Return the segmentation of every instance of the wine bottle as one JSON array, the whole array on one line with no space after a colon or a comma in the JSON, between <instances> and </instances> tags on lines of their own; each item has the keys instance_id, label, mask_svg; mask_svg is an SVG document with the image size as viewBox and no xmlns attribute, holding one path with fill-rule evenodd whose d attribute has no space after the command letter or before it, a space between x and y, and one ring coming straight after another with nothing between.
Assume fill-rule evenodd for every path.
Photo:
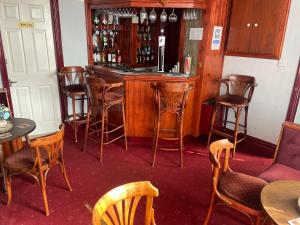
<instances>
[{"instance_id":1,"label":"wine bottle","mask_svg":"<svg viewBox=\"0 0 300 225\"><path fill-rule=\"evenodd\" d=\"M108 64L112 63L112 54L110 49L108 49L107 58L107 63L110 63Z\"/></svg>"},{"instance_id":2,"label":"wine bottle","mask_svg":"<svg viewBox=\"0 0 300 225\"><path fill-rule=\"evenodd\" d=\"M93 60L95 66L97 63L97 51L95 46L93 49Z\"/></svg>"},{"instance_id":3,"label":"wine bottle","mask_svg":"<svg viewBox=\"0 0 300 225\"><path fill-rule=\"evenodd\" d=\"M117 63L120 64L121 64L122 60L122 57L119 49L118 48L117 55Z\"/></svg>"},{"instance_id":4,"label":"wine bottle","mask_svg":"<svg viewBox=\"0 0 300 225\"><path fill-rule=\"evenodd\" d=\"M117 57L116 53L114 49L112 49L112 51L111 55L112 59L111 58L112 62L112 63L116 63L117 61Z\"/></svg>"}]
</instances>

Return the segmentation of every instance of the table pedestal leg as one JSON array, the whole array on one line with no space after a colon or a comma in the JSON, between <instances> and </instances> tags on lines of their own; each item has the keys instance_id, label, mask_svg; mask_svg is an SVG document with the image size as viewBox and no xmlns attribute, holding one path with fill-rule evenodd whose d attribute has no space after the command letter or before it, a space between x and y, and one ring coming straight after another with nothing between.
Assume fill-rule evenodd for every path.
<instances>
[{"instance_id":1,"label":"table pedestal leg","mask_svg":"<svg viewBox=\"0 0 300 225\"><path fill-rule=\"evenodd\" d=\"M3 160L4 156L3 155L2 145L0 142L0 163L2 175L2 190L5 194L6 192L6 175L3 164Z\"/></svg>"}]
</instances>

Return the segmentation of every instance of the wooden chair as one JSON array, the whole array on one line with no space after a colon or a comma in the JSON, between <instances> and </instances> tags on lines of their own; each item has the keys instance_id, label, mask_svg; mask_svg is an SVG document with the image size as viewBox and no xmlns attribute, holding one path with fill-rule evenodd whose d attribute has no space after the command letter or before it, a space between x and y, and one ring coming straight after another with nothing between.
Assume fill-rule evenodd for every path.
<instances>
[{"instance_id":1,"label":"wooden chair","mask_svg":"<svg viewBox=\"0 0 300 225\"><path fill-rule=\"evenodd\" d=\"M142 181L140 182L135 182L126 184L115 188L108 192L100 198L94 207L93 212L93 225L133 225L136 209L141 198L146 196L147 200L146 202L145 217L145 225L155 225L153 203L153 197L158 197L158 190L148 181Z\"/></svg>"},{"instance_id":2,"label":"wooden chair","mask_svg":"<svg viewBox=\"0 0 300 225\"><path fill-rule=\"evenodd\" d=\"M67 176L64 162L63 149L64 125L62 125L60 129L57 133L47 136L35 139L31 141L30 146L12 154L7 157L4 162L4 166L7 179L6 180L6 185L8 198L7 205L11 203L12 196L11 181L11 177L15 175L23 174L27 174L33 177L39 183L42 193L45 210L45 213L48 217L49 211L47 198L46 191L46 177L50 169L57 164L59 165L64 177L66 183L69 190L72 191L72 189Z\"/></svg>"},{"instance_id":3,"label":"wooden chair","mask_svg":"<svg viewBox=\"0 0 300 225\"><path fill-rule=\"evenodd\" d=\"M61 68L58 74L59 80L59 84L63 94L64 110L65 122L68 122L74 130L74 137L76 144L78 140L77 134L78 128L81 124L85 124L86 122L84 111L84 100L86 99L86 95L84 81L84 76L85 72L84 68L77 66L70 66ZM68 99L70 98L72 102L72 114L69 115L68 108ZM80 113L76 113L76 102L81 101L81 109Z\"/></svg>"},{"instance_id":4,"label":"wooden chair","mask_svg":"<svg viewBox=\"0 0 300 225\"><path fill-rule=\"evenodd\" d=\"M87 77L86 82L88 93L88 108L86 129L83 150L85 152L88 136L93 134L97 134L100 132L101 136L100 151L100 162L102 162L103 154L103 146L111 143L119 139L124 137L125 148L127 151L127 139L124 98L123 95L112 91L117 88L121 88L123 86L123 82L111 83L106 83L102 78L96 77ZM108 114L110 107L121 106L122 112L122 125L115 125L114 128L109 129L109 126L113 126L113 124L109 124ZM121 129L123 129L123 133L120 135L109 140L109 134L115 133ZM106 137L106 141L104 141L104 134ZM98 127L100 123L102 127ZM99 115L102 117L99 120Z\"/></svg>"},{"instance_id":5,"label":"wooden chair","mask_svg":"<svg viewBox=\"0 0 300 225\"><path fill-rule=\"evenodd\" d=\"M296 180L300 181L300 148L299 150L300 142L300 124L296 124L291 122L286 121L282 125L281 133L279 137L275 154L273 164L258 176L268 182L272 182L280 180Z\"/></svg>"},{"instance_id":6,"label":"wooden chair","mask_svg":"<svg viewBox=\"0 0 300 225\"><path fill-rule=\"evenodd\" d=\"M230 150L234 148L234 145L227 140L229 139L222 139L224 140L215 141L210 145L209 156L212 168L213 176L212 180L213 182L213 186L210 203L206 217L203 225L207 225L208 223L213 209L216 204L224 204L235 209L236 209L244 214L250 219L251 223L257 225L261 224L263 219L264 215L260 202L260 193L262 189L267 183L263 180L259 178L244 174L232 171L229 166ZM223 150L225 150L225 154L224 159L222 164L220 160L222 155Z\"/></svg>"},{"instance_id":7,"label":"wooden chair","mask_svg":"<svg viewBox=\"0 0 300 225\"><path fill-rule=\"evenodd\" d=\"M151 84L151 87L154 89L156 98L156 109L154 129L153 144L153 150L154 154L152 166L154 167L155 163L158 146L158 140L161 139L172 141L179 140L179 148L158 148L162 150L180 151L180 166L183 167L183 150L184 146L183 141L183 126L185 109L189 94L192 88L192 84L188 83L180 83L176 82L170 83L159 82ZM161 118L164 113L170 113L176 115L176 129L165 128L161 128ZM159 137L160 132L167 132L175 134L175 137Z\"/></svg>"},{"instance_id":8,"label":"wooden chair","mask_svg":"<svg viewBox=\"0 0 300 225\"><path fill-rule=\"evenodd\" d=\"M248 108L256 85L254 77L242 75L231 75L227 78L221 80L220 83L226 85L226 94L219 96L215 98L215 102L210 128L207 145L207 147L209 146L212 134L214 133L225 137L233 140L234 148L233 153L233 157L235 156L236 144L242 141L246 138L247 134L247 128ZM224 110L224 117L216 121L217 114L217 110L219 106ZM234 121L228 121L228 109L232 109L234 113L235 119ZM229 123L234 125L233 133L232 135L228 133L227 124ZM240 123L240 114L243 109L245 109L244 120L243 124ZM238 134L242 132L238 129L243 128L243 136L238 140Z\"/></svg>"}]
</instances>

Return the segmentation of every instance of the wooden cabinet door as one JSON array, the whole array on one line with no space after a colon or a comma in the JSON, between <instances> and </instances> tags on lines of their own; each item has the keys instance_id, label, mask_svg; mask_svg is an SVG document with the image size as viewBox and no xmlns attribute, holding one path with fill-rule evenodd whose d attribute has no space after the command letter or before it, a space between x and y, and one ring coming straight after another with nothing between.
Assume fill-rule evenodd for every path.
<instances>
[{"instance_id":1,"label":"wooden cabinet door","mask_svg":"<svg viewBox=\"0 0 300 225\"><path fill-rule=\"evenodd\" d=\"M257 5L256 10L260 14L252 19L253 23L249 51L250 53L257 54L269 58L279 58L285 30L286 17L288 10L288 0L260 0L256 3Z\"/></svg>"},{"instance_id":2,"label":"wooden cabinet door","mask_svg":"<svg viewBox=\"0 0 300 225\"><path fill-rule=\"evenodd\" d=\"M233 0L232 3L231 19L230 23L229 34L227 42L227 53L234 53L238 52L242 53L246 53L250 50L249 49L251 34L251 23L252 23L251 19L253 16L253 12L255 12L254 7L254 1L256 0Z\"/></svg>"}]
</instances>

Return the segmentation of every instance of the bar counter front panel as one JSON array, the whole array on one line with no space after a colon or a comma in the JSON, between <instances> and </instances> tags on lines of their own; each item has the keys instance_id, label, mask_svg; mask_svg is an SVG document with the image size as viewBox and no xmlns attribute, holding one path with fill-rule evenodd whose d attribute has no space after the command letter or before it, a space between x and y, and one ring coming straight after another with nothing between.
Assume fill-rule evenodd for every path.
<instances>
[{"instance_id":1,"label":"bar counter front panel","mask_svg":"<svg viewBox=\"0 0 300 225\"><path fill-rule=\"evenodd\" d=\"M199 77L172 77L162 73L162 74L147 72L148 73L125 72L101 66L88 66L88 71L92 70L96 75L103 78L107 82L113 82L124 81L124 88L117 91L122 92L125 97L126 117L126 121L128 136L135 137L153 137L153 132L155 113L155 107L156 103L154 90L151 87L151 83L160 81L167 82L176 82L176 81L192 83L195 88L195 82ZM194 87L189 95L189 99L188 100L184 118L184 135L193 135L192 128L195 124L193 122L193 113L194 91ZM175 128L175 115L165 113L162 118L161 127L171 128ZM117 124L121 123L121 107L113 107L109 113L110 121Z\"/></svg>"}]
</instances>

